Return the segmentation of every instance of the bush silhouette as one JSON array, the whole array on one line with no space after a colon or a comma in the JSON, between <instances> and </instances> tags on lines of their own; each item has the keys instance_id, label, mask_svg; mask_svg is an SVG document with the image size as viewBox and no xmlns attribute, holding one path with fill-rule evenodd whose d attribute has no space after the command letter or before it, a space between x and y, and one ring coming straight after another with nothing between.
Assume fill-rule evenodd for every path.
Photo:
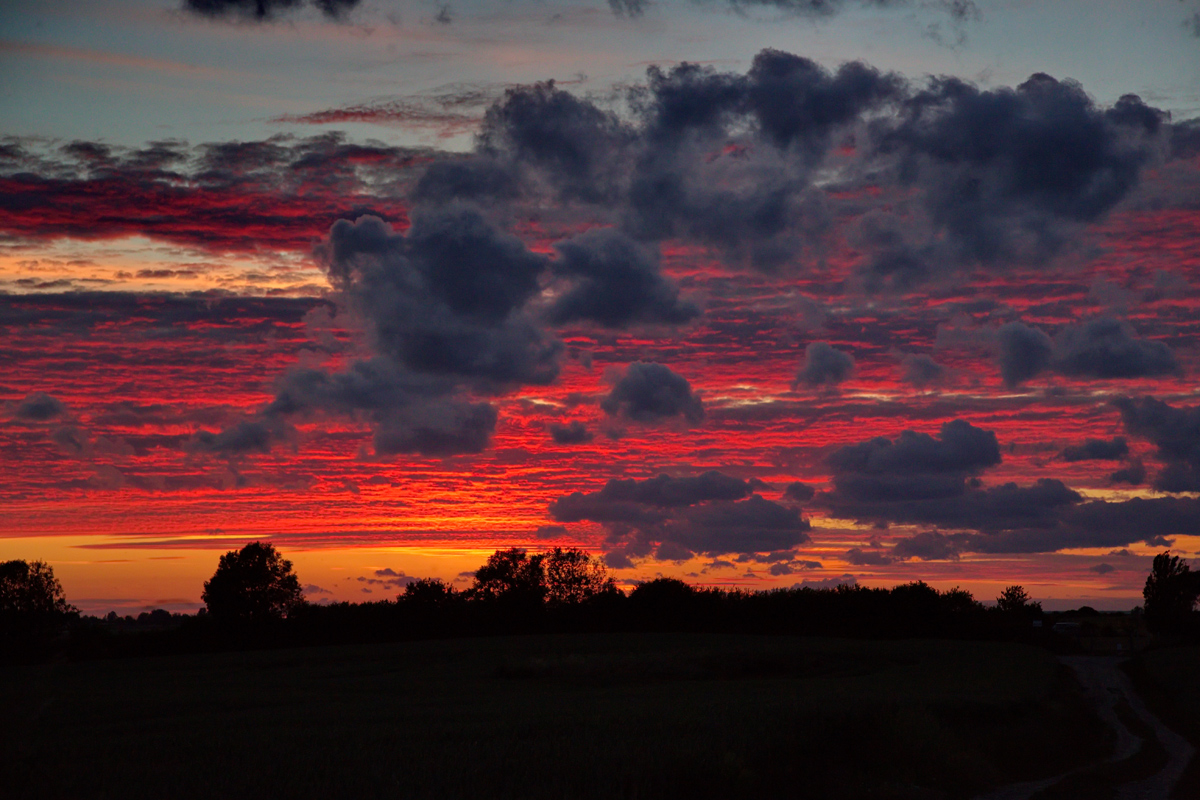
<instances>
[{"instance_id":1,"label":"bush silhouette","mask_svg":"<svg viewBox=\"0 0 1200 800\"><path fill-rule=\"evenodd\" d=\"M205 583L202 598L213 618L220 621L237 621L258 622L284 618L304 603L298 578L292 570L292 563L282 557L271 543L253 542L238 551L231 551L222 556L213 578Z\"/></svg>"}]
</instances>

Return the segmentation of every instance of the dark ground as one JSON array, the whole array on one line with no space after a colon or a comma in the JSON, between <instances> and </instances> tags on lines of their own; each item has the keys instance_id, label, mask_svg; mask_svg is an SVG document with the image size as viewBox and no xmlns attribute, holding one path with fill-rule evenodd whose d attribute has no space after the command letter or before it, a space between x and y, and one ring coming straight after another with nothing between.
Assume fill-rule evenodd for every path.
<instances>
[{"instance_id":1,"label":"dark ground","mask_svg":"<svg viewBox=\"0 0 1200 800\"><path fill-rule=\"evenodd\" d=\"M1016 644L936 641L867 641L704 634L594 634L487 638L95 661L0 668L0 783L7 797L186 797L621 798L702 797L957 798L1013 782L1056 775L1106 756L1112 743L1067 670L1047 651Z\"/></svg>"}]
</instances>

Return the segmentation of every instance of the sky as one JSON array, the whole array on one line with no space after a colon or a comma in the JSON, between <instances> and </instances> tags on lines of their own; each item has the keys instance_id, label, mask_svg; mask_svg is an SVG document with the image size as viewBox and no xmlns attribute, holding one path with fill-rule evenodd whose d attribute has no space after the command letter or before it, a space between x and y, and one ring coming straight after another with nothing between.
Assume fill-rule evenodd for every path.
<instances>
[{"instance_id":1,"label":"sky","mask_svg":"<svg viewBox=\"0 0 1200 800\"><path fill-rule=\"evenodd\" d=\"M81 611L194 610L221 553L261 538L292 559L310 601L389 599L416 577L440 577L460 587L495 548L581 547L603 559L623 587L663 574L703 585L757 589L923 581L988 600L1015 583L1049 607L1132 608L1155 553L1200 554L1200 3L1186 0L690 0L406 2L402 0L145 0L43 3L15 0L0 10L0 560L47 560Z\"/></svg>"}]
</instances>

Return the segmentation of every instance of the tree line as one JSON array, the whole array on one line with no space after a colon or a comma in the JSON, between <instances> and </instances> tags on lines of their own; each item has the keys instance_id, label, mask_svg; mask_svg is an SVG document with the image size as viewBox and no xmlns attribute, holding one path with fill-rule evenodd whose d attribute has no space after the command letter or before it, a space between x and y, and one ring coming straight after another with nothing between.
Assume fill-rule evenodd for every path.
<instances>
[{"instance_id":1,"label":"tree line","mask_svg":"<svg viewBox=\"0 0 1200 800\"><path fill-rule=\"evenodd\" d=\"M82 616L68 603L51 568L42 561L0 563L0 649L8 656L43 653L57 641L79 656L141 652L385 640L516 633L660 630L880 637L1031 638L1042 609L1020 585L1007 587L992 606L986 606L963 589L939 590L919 581L882 589L849 584L826 588L798 588L755 591L694 586L670 577L639 583L628 595L618 587L601 562L582 550L562 547L534 554L518 547L495 551L475 573L471 585L463 590L434 577L409 582L393 601L314 604L306 601L293 566L270 542L253 542L221 556L216 571L203 587L204 608L198 615L143 614L141 622L154 636L113 636L114 614L103 620ZM1183 559L1165 552L1155 558L1143 592L1146 628L1162 637L1200 637L1200 576Z\"/></svg>"}]
</instances>

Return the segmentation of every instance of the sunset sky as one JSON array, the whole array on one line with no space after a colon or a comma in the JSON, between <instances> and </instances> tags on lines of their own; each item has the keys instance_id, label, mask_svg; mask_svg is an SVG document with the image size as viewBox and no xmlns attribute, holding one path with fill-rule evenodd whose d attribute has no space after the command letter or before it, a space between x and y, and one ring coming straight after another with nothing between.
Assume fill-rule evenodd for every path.
<instances>
[{"instance_id":1,"label":"sunset sky","mask_svg":"<svg viewBox=\"0 0 1200 800\"><path fill-rule=\"evenodd\" d=\"M193 610L221 552L269 538L294 562L310 601L389 599L415 576L467 582L494 548L580 546L604 559L623 586L662 574L706 585L752 588L925 582L991 599L1015 582L1050 608L1135 606L1154 553L1200 557L1200 7L1198 0L605 0L256 0L11 1L0 12L0 559L47 560L81 611Z\"/></svg>"}]
</instances>

